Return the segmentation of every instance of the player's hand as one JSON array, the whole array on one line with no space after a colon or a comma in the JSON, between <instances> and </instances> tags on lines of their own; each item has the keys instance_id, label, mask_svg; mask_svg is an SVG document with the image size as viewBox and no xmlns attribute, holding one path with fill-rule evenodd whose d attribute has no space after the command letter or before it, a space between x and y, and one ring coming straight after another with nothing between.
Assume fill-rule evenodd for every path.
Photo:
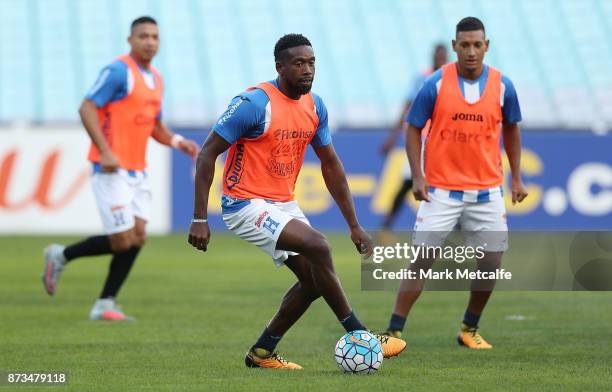
<instances>
[{"instance_id":1,"label":"player's hand","mask_svg":"<svg viewBox=\"0 0 612 392\"><path fill-rule=\"evenodd\" d=\"M429 202L430 200L428 194L429 186L426 180L423 176L413 176L413 183L412 188L414 196L416 200Z\"/></svg>"},{"instance_id":2,"label":"player's hand","mask_svg":"<svg viewBox=\"0 0 612 392\"><path fill-rule=\"evenodd\" d=\"M351 239L355 246L358 252L363 255L367 258L372 254L373 242L371 236L359 225L351 229Z\"/></svg>"},{"instance_id":3,"label":"player's hand","mask_svg":"<svg viewBox=\"0 0 612 392\"><path fill-rule=\"evenodd\" d=\"M193 140L187 139L182 139L178 144L178 149L184 153L188 155L193 159L195 160L197 156L198 152L198 146Z\"/></svg>"},{"instance_id":4,"label":"player's hand","mask_svg":"<svg viewBox=\"0 0 612 392\"><path fill-rule=\"evenodd\" d=\"M528 195L527 187L523 184L522 180L519 178L520 179L513 180L512 183L512 203L514 206L517 202L520 203L525 199Z\"/></svg>"},{"instance_id":5,"label":"player's hand","mask_svg":"<svg viewBox=\"0 0 612 392\"><path fill-rule=\"evenodd\" d=\"M102 168L102 172L107 173L111 173L115 172L119 169L119 165L120 165L119 161L113 153L109 150L100 154L100 160L99 162Z\"/></svg>"},{"instance_id":6,"label":"player's hand","mask_svg":"<svg viewBox=\"0 0 612 392\"><path fill-rule=\"evenodd\" d=\"M199 250L206 251L210 238L211 233L207 222L202 222L200 223L191 223L189 231L188 241L191 245Z\"/></svg>"}]
</instances>

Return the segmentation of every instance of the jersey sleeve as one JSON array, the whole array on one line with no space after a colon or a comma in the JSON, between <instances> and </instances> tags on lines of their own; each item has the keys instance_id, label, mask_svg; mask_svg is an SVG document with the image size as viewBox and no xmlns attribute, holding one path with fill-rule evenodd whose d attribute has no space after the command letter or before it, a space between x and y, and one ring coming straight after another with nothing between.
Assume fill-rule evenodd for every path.
<instances>
[{"instance_id":1,"label":"jersey sleeve","mask_svg":"<svg viewBox=\"0 0 612 392\"><path fill-rule=\"evenodd\" d=\"M86 99L93 101L99 109L113 100L114 97L121 93L122 91L127 89L127 66L118 60L103 69L100 73L95 83L86 95Z\"/></svg>"},{"instance_id":2,"label":"jersey sleeve","mask_svg":"<svg viewBox=\"0 0 612 392\"><path fill-rule=\"evenodd\" d=\"M417 128L423 128L432 115L435 105L437 97L437 90L436 83L439 78L435 79L438 71L426 80L422 88L420 89L413 102L410 110L406 118L407 122Z\"/></svg>"},{"instance_id":3,"label":"jersey sleeve","mask_svg":"<svg viewBox=\"0 0 612 392\"><path fill-rule=\"evenodd\" d=\"M504 93L502 110L503 124L515 124L521 121L522 117L519 103L517 94L513 84L509 78L502 76L502 82L505 86Z\"/></svg>"},{"instance_id":4,"label":"jersey sleeve","mask_svg":"<svg viewBox=\"0 0 612 392\"><path fill-rule=\"evenodd\" d=\"M264 121L265 113L265 107L262 112L262 108L255 104L249 99L242 95L233 98L227 109L221 116L212 129L216 133L229 143L232 144L242 137L247 135L255 129L261 127Z\"/></svg>"},{"instance_id":5,"label":"jersey sleeve","mask_svg":"<svg viewBox=\"0 0 612 392\"><path fill-rule=\"evenodd\" d=\"M319 120L318 126L314 136L312 139L310 144L315 148L319 147L323 147L330 144L332 142L331 133L328 124L328 113L326 107L321 98L317 95L313 94L315 105L316 110Z\"/></svg>"}]
</instances>

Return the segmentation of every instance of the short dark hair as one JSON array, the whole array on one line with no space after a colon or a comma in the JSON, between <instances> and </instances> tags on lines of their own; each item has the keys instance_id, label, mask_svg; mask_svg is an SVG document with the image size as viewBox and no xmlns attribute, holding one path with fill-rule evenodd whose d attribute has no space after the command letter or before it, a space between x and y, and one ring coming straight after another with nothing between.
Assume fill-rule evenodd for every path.
<instances>
[{"instance_id":1,"label":"short dark hair","mask_svg":"<svg viewBox=\"0 0 612 392\"><path fill-rule=\"evenodd\" d=\"M300 34L286 34L279 39L275 45L274 50L274 55L275 61L280 61L284 51L291 48L299 46L312 46L310 41L304 36Z\"/></svg>"},{"instance_id":2,"label":"short dark hair","mask_svg":"<svg viewBox=\"0 0 612 392\"><path fill-rule=\"evenodd\" d=\"M482 30L485 34L485 29L484 25L481 20L475 17L466 17L460 20L456 26L456 34L460 32L475 31Z\"/></svg>"},{"instance_id":3,"label":"short dark hair","mask_svg":"<svg viewBox=\"0 0 612 392\"><path fill-rule=\"evenodd\" d=\"M132 21L130 29L133 30L137 25L141 24L150 23L156 25L157 25L157 21L153 18L149 16L142 16Z\"/></svg>"}]
</instances>

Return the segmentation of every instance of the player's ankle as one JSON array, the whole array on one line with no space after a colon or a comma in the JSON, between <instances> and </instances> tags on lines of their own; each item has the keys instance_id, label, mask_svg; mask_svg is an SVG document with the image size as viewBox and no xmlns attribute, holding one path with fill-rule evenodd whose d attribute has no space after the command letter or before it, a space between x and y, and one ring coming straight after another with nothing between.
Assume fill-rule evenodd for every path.
<instances>
[{"instance_id":1,"label":"player's ankle","mask_svg":"<svg viewBox=\"0 0 612 392\"><path fill-rule=\"evenodd\" d=\"M347 332L351 332L357 330L367 330L357 317L353 311L351 311L351 312L348 316L344 318L339 320L340 322Z\"/></svg>"},{"instance_id":2,"label":"player's ankle","mask_svg":"<svg viewBox=\"0 0 612 392\"><path fill-rule=\"evenodd\" d=\"M479 322L480 318L480 314L476 314L471 312L467 309L464 315L463 324L466 328L477 329L478 327Z\"/></svg>"},{"instance_id":3,"label":"player's ankle","mask_svg":"<svg viewBox=\"0 0 612 392\"><path fill-rule=\"evenodd\" d=\"M389 323L389 327L388 325L387 331L392 331L401 333L405 327L406 319L406 317L398 314L397 313L393 313L390 318Z\"/></svg>"}]
</instances>

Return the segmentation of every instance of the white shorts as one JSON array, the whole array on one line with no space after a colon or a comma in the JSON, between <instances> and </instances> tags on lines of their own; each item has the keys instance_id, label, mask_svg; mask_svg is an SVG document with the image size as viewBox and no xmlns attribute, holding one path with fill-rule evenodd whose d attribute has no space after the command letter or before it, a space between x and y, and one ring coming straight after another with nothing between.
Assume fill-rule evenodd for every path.
<instances>
[{"instance_id":1,"label":"white shorts","mask_svg":"<svg viewBox=\"0 0 612 392\"><path fill-rule=\"evenodd\" d=\"M484 246L486 251L494 252L507 250L508 245L506 211L501 188L494 188L484 191L450 191L437 188L429 191L430 202L421 202L417 214L414 230L413 242L415 245L422 244L429 246L439 246L443 244L448 234L459 224L460 228L466 235L466 245L475 246ZM487 201L477 201L485 191Z\"/></svg>"},{"instance_id":2,"label":"white shorts","mask_svg":"<svg viewBox=\"0 0 612 392\"><path fill-rule=\"evenodd\" d=\"M289 256L293 256L299 254L294 252L276 249L277 242L280 235L287 223L293 219L297 219L309 225L311 225L299 207L296 201L284 202L268 202L262 199L251 199L246 206L233 213L223 214L223 219L228 229L241 238L257 246L266 253L271 256L276 266L281 267Z\"/></svg>"},{"instance_id":3,"label":"white shorts","mask_svg":"<svg viewBox=\"0 0 612 392\"><path fill-rule=\"evenodd\" d=\"M135 226L135 217L149 221L152 196L146 173L141 171L129 171L121 169L114 173L103 173L94 171L91 180L94 193L105 233L111 235L129 230Z\"/></svg>"}]
</instances>

